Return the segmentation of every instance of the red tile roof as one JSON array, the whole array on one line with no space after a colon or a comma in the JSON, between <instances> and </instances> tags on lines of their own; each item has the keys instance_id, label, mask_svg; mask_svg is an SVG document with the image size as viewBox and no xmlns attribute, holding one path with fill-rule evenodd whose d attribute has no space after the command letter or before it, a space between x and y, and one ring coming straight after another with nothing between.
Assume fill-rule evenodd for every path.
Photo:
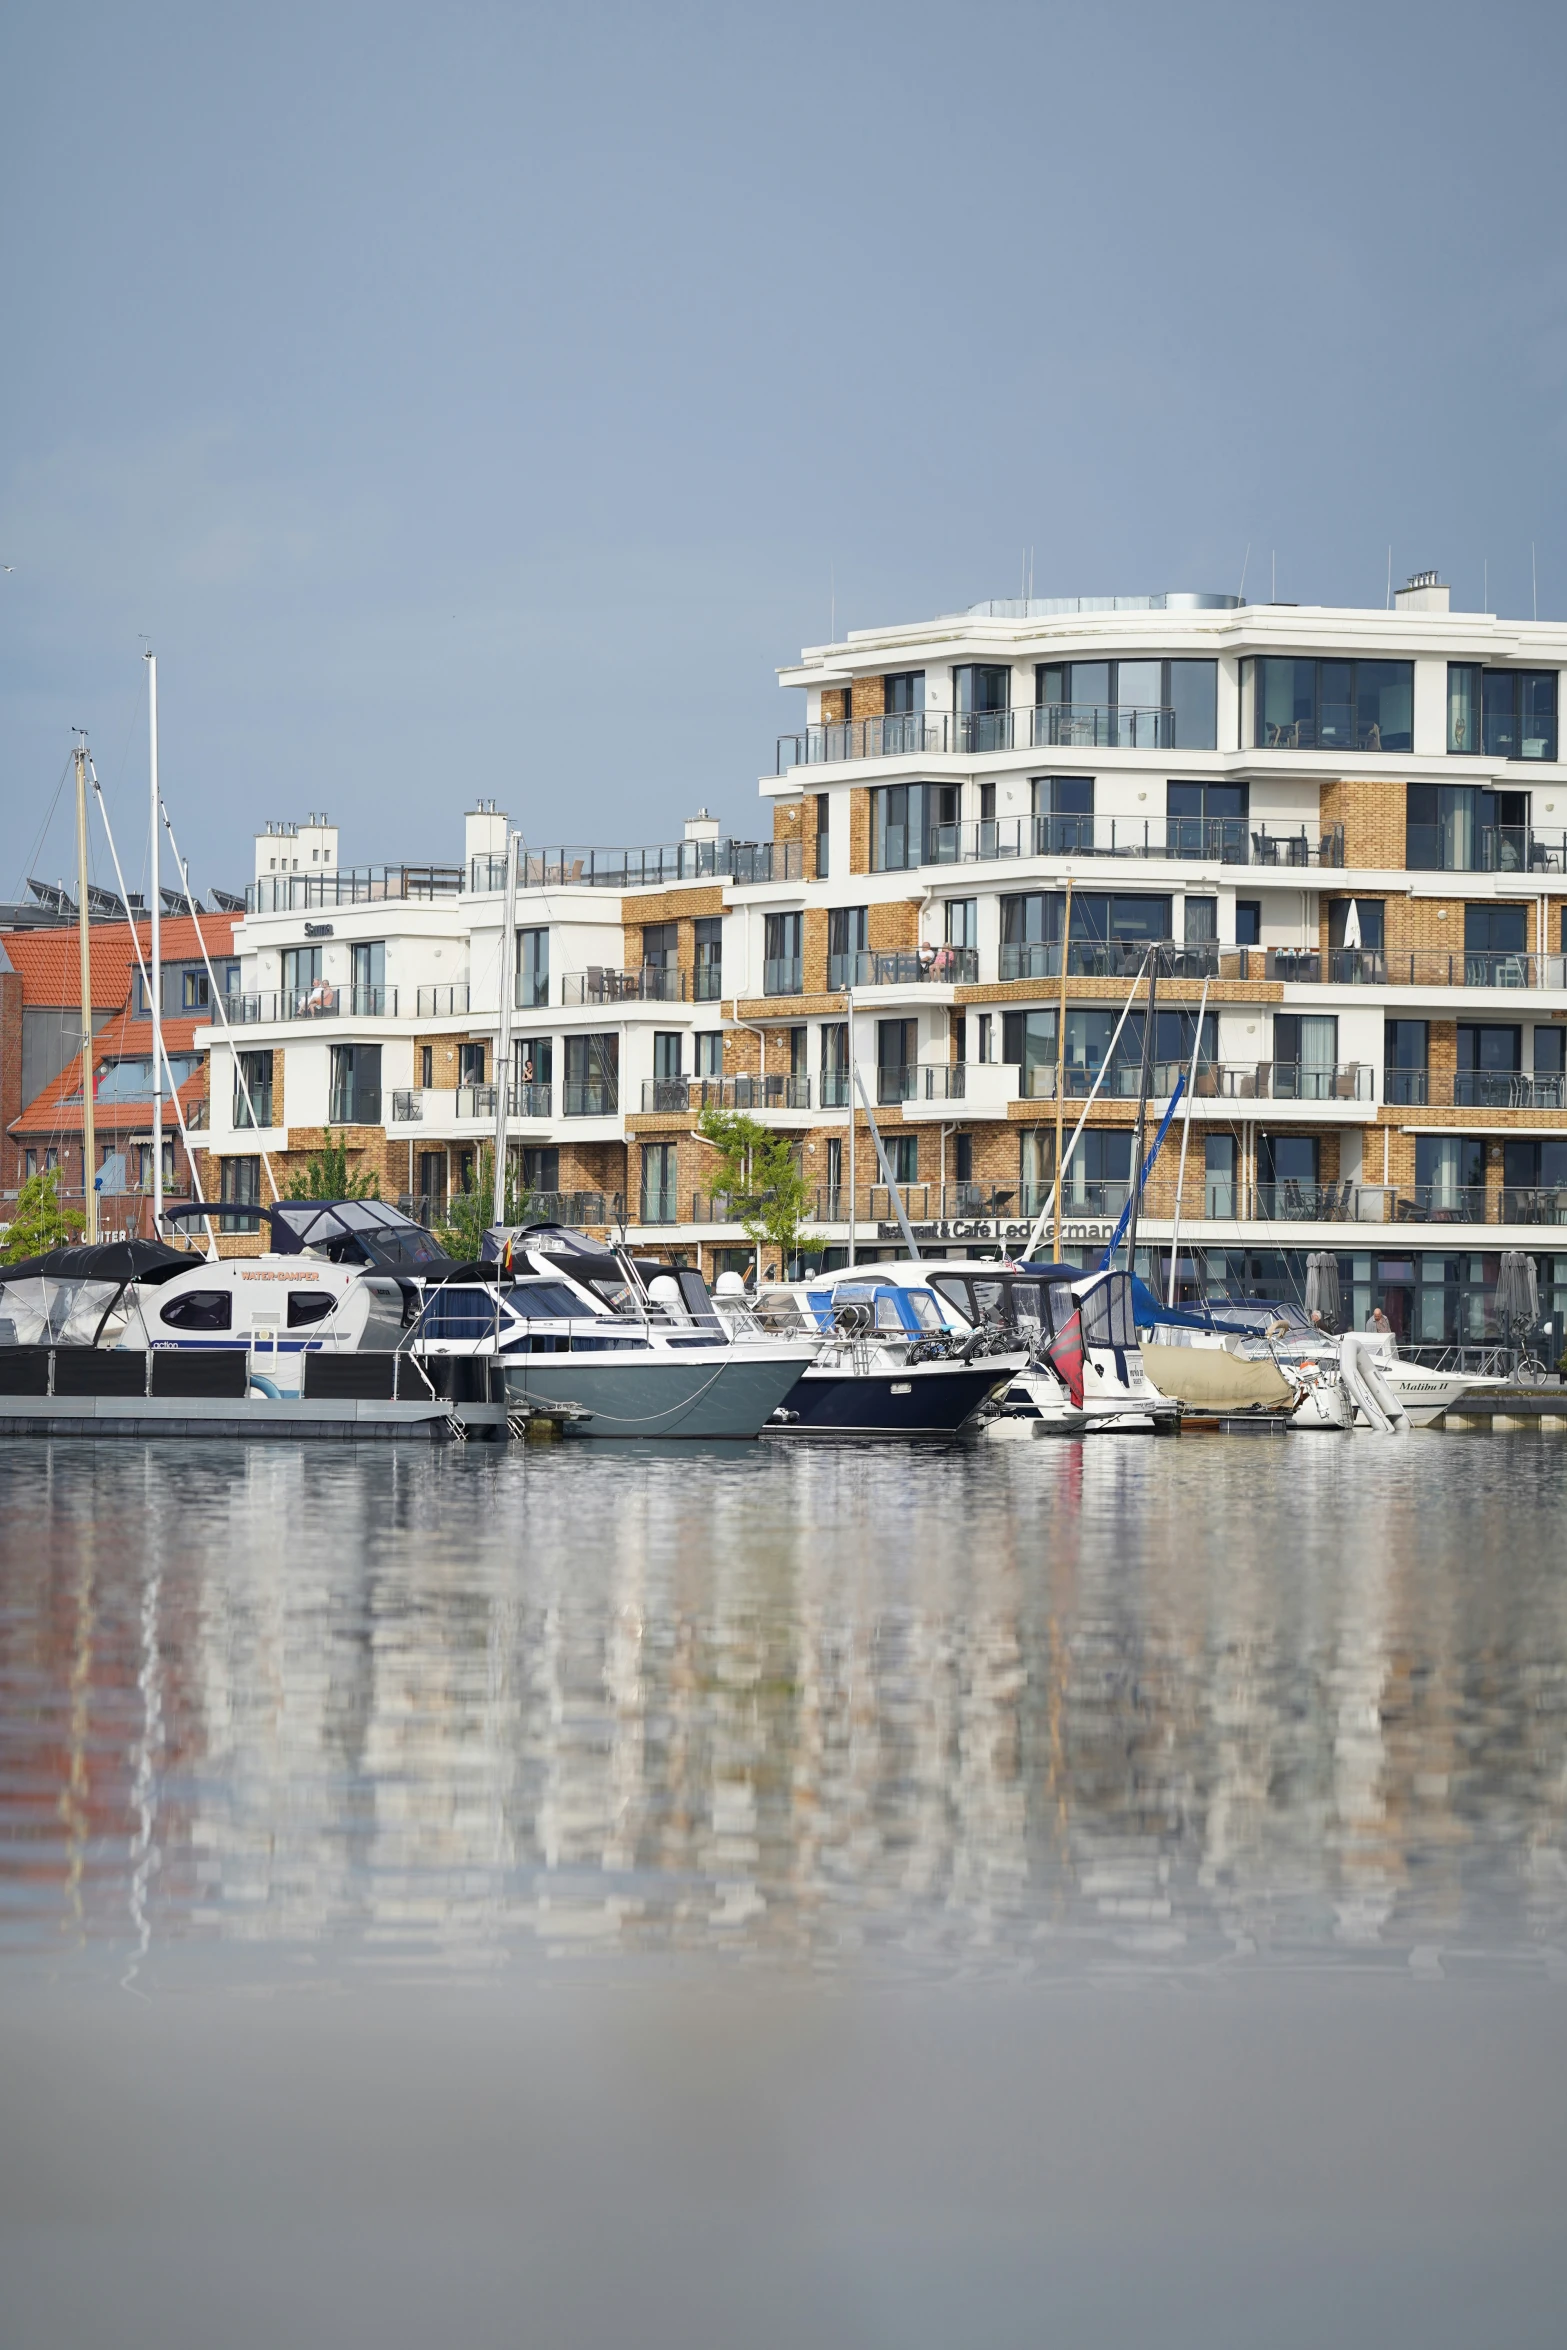
<instances>
[{"instance_id":1,"label":"red tile roof","mask_svg":"<svg viewBox=\"0 0 1567 2350\"><path fill-rule=\"evenodd\" d=\"M31 1006L70 1007L80 1002L79 933L75 926L0 932L0 945L24 984L24 1001ZM90 926L90 950L93 1004L98 1009L116 1009L129 1000L136 961L129 923L100 921ZM164 918L161 925L161 953L166 962L199 961L201 949L194 920L186 915ZM200 926L210 957L231 955L236 915L203 914ZM149 951L150 922L136 925L144 958Z\"/></svg>"}]
</instances>

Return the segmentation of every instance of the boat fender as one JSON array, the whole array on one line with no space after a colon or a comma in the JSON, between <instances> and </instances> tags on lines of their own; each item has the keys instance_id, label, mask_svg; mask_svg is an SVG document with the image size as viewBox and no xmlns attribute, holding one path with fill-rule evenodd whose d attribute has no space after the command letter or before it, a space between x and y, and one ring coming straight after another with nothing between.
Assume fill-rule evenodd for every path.
<instances>
[{"instance_id":1,"label":"boat fender","mask_svg":"<svg viewBox=\"0 0 1567 2350\"><path fill-rule=\"evenodd\" d=\"M249 1386L251 1390L258 1391L269 1400L282 1400L282 1392L276 1383L262 1374L252 1371L249 1376Z\"/></svg>"}]
</instances>

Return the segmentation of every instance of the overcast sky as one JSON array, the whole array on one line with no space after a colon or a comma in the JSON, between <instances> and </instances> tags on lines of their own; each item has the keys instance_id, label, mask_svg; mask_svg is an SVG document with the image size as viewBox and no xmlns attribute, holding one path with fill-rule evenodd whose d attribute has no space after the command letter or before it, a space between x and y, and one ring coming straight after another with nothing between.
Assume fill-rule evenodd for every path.
<instances>
[{"instance_id":1,"label":"overcast sky","mask_svg":"<svg viewBox=\"0 0 1567 2350\"><path fill-rule=\"evenodd\" d=\"M1386 571L1438 565L1460 604L1528 614L1534 541L1541 617L1565 616L1563 120L1567 10L1518 4L1060 5L1038 0L774 6L275 0L266 8L13 0L0 40L0 596L0 897L71 864L64 803L47 819L76 724L87 725L137 873L145 854L144 636L159 651L165 788L199 883L244 883L257 824L324 806L341 825L344 862L460 856L462 807L493 793L536 842L667 840L700 802L743 837L768 828L754 791L798 705L773 670L843 626L920 617L1016 589L1031 544L1037 594L1238 587L1300 600L1382 604Z\"/></svg>"}]
</instances>

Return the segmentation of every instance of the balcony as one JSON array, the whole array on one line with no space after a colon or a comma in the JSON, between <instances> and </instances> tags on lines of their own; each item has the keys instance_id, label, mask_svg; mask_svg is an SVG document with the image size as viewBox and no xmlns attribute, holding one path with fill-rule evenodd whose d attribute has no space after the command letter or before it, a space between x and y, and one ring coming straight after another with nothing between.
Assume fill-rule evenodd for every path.
<instances>
[{"instance_id":1,"label":"balcony","mask_svg":"<svg viewBox=\"0 0 1567 2350\"><path fill-rule=\"evenodd\" d=\"M823 1109L848 1107L852 1094L852 1081L848 1069L823 1070L818 1081L818 1105Z\"/></svg>"},{"instance_id":2,"label":"balcony","mask_svg":"<svg viewBox=\"0 0 1567 2350\"><path fill-rule=\"evenodd\" d=\"M1323 703L1315 718L1303 717L1275 723L1264 720L1258 730L1258 747L1268 749L1313 749L1339 753L1350 752L1383 753L1382 729L1378 722L1360 722L1353 705ZM1389 752L1398 751L1401 745L1397 742L1385 746ZM1407 756L1408 734L1402 736L1403 754Z\"/></svg>"},{"instance_id":3,"label":"balcony","mask_svg":"<svg viewBox=\"0 0 1567 2350\"><path fill-rule=\"evenodd\" d=\"M1479 871L1557 875L1567 873L1567 832L1537 830L1531 827L1473 827L1458 818L1428 823L1411 822L1406 826L1406 870Z\"/></svg>"},{"instance_id":4,"label":"balcony","mask_svg":"<svg viewBox=\"0 0 1567 2350\"><path fill-rule=\"evenodd\" d=\"M509 1118L546 1119L552 1115L552 1085L546 1081L514 1082L508 1090L507 1113ZM457 1087L454 1099L454 1113L457 1119L493 1122L497 1116L498 1088L495 1083Z\"/></svg>"},{"instance_id":5,"label":"balcony","mask_svg":"<svg viewBox=\"0 0 1567 2350\"><path fill-rule=\"evenodd\" d=\"M697 963L692 975L692 1000L696 1002L717 1002L722 996L722 968L719 962Z\"/></svg>"},{"instance_id":6,"label":"balcony","mask_svg":"<svg viewBox=\"0 0 1567 2350\"><path fill-rule=\"evenodd\" d=\"M1331 1103L1375 1100L1375 1069L1367 1062L1318 1067L1289 1062L1226 1064L1200 1063L1191 1087L1193 1101L1226 1099ZM1099 1085L1098 1099L1136 1099L1141 1089L1141 1060L1132 1058L1113 1064ZM1187 1061L1157 1061L1150 1071L1150 1100L1166 1103L1190 1070ZM1055 1100L1057 1067L1047 1063L1020 1071L1019 1099ZM1094 1090L1099 1071L1069 1064L1064 1071L1064 1098L1085 1101Z\"/></svg>"},{"instance_id":7,"label":"balcony","mask_svg":"<svg viewBox=\"0 0 1567 2350\"><path fill-rule=\"evenodd\" d=\"M469 982L432 986L420 986L416 992L416 1016L422 1019L437 1019L467 1016L471 1009Z\"/></svg>"},{"instance_id":8,"label":"balcony","mask_svg":"<svg viewBox=\"0 0 1567 2350\"><path fill-rule=\"evenodd\" d=\"M979 960L976 948L945 945L918 951L844 953L828 956L827 981L829 992L841 992L850 987L857 989L928 984L973 984L979 980Z\"/></svg>"},{"instance_id":9,"label":"balcony","mask_svg":"<svg viewBox=\"0 0 1567 2350\"><path fill-rule=\"evenodd\" d=\"M1212 941L1187 944L1172 941L1071 939L1066 949L1067 975L1133 981L1142 974L1150 946L1156 949L1160 978L1201 980L1206 978L1262 976L1262 950L1224 949ZM1001 980L1060 978L1062 946L1060 941L1002 942L998 972ZM1246 968L1246 955L1254 955L1256 969Z\"/></svg>"},{"instance_id":10,"label":"balcony","mask_svg":"<svg viewBox=\"0 0 1567 2350\"><path fill-rule=\"evenodd\" d=\"M1100 857L1297 868L1342 868L1345 863L1344 827L1339 823L1318 832L1277 830L1238 819L1171 817L1140 819L1050 814L1037 814L932 826L922 862L937 865L1001 862L1027 857Z\"/></svg>"},{"instance_id":11,"label":"balcony","mask_svg":"<svg viewBox=\"0 0 1567 2350\"><path fill-rule=\"evenodd\" d=\"M747 1112L774 1110L805 1110L811 1107L811 1079L805 1074L771 1073L764 1075L743 1074L725 1077L656 1078L643 1080L641 1095L643 1114L696 1115L709 1108Z\"/></svg>"},{"instance_id":12,"label":"balcony","mask_svg":"<svg viewBox=\"0 0 1567 2350\"><path fill-rule=\"evenodd\" d=\"M422 1090L394 1090L391 1096L391 1122L395 1124L422 1123L424 1112L424 1096Z\"/></svg>"},{"instance_id":13,"label":"balcony","mask_svg":"<svg viewBox=\"0 0 1567 2350\"><path fill-rule=\"evenodd\" d=\"M396 865L307 874L299 873L267 875L246 886L246 914L334 908L360 904L402 901L421 902L459 896L465 883L462 866L428 865Z\"/></svg>"},{"instance_id":14,"label":"balcony","mask_svg":"<svg viewBox=\"0 0 1567 2350\"><path fill-rule=\"evenodd\" d=\"M1159 750L1178 749L1174 712L1166 708L1073 703L1045 705L990 712L898 713L835 724L819 724L777 738L776 771L780 776L794 767L955 753L971 757L1033 748L1081 750L1108 747Z\"/></svg>"},{"instance_id":15,"label":"balcony","mask_svg":"<svg viewBox=\"0 0 1567 2350\"><path fill-rule=\"evenodd\" d=\"M803 992L803 961L799 958L769 958L763 964L763 992L767 995L797 996Z\"/></svg>"},{"instance_id":16,"label":"balcony","mask_svg":"<svg viewBox=\"0 0 1567 2350\"><path fill-rule=\"evenodd\" d=\"M914 1064L879 1065L876 1070L876 1097L880 1106L896 1105L915 1098L919 1088L920 1072Z\"/></svg>"},{"instance_id":17,"label":"balcony","mask_svg":"<svg viewBox=\"0 0 1567 2350\"><path fill-rule=\"evenodd\" d=\"M726 880L740 886L798 879L803 877L803 850L799 841L759 843L723 841L690 841L647 847L553 847L525 855L520 877L525 888L587 887L623 890L705 880ZM490 889L503 886L504 864L497 862Z\"/></svg>"},{"instance_id":18,"label":"balcony","mask_svg":"<svg viewBox=\"0 0 1567 2350\"><path fill-rule=\"evenodd\" d=\"M606 1079L567 1081L563 1088L563 1115L568 1118L608 1117L618 1115L618 1082Z\"/></svg>"},{"instance_id":19,"label":"balcony","mask_svg":"<svg viewBox=\"0 0 1567 2350\"><path fill-rule=\"evenodd\" d=\"M1504 1187L1501 1196L1501 1220L1504 1224L1567 1225L1567 1190L1560 1187L1534 1188Z\"/></svg>"},{"instance_id":20,"label":"balcony","mask_svg":"<svg viewBox=\"0 0 1567 2350\"><path fill-rule=\"evenodd\" d=\"M618 1226L624 1223L624 1200L622 1195L590 1191L532 1191L528 1200L528 1214L530 1221L555 1223L574 1227L589 1226Z\"/></svg>"},{"instance_id":21,"label":"balcony","mask_svg":"<svg viewBox=\"0 0 1567 2350\"><path fill-rule=\"evenodd\" d=\"M224 1010L230 1026L237 1026L343 1017L362 1018L397 1017L399 991L393 986L337 986L319 980L304 990L253 991L225 997Z\"/></svg>"},{"instance_id":22,"label":"balcony","mask_svg":"<svg viewBox=\"0 0 1567 2350\"><path fill-rule=\"evenodd\" d=\"M683 1002L686 998L686 976L678 969L647 965L632 971L590 966L585 972L567 974L563 979L562 1000L564 1006L580 1005L603 1006L634 1002Z\"/></svg>"}]
</instances>

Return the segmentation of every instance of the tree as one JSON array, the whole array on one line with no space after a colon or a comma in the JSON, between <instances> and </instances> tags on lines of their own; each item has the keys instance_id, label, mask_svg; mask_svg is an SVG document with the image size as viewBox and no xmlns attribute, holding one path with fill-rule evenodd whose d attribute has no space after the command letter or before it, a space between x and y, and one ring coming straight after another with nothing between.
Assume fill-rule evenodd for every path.
<instances>
[{"instance_id":1,"label":"tree","mask_svg":"<svg viewBox=\"0 0 1567 2350\"><path fill-rule=\"evenodd\" d=\"M19 1191L9 1228L0 1250L0 1262L14 1263L77 1239L85 1227L85 1218L80 1212L65 1208L59 1197L59 1169L49 1169L27 1178Z\"/></svg>"},{"instance_id":2,"label":"tree","mask_svg":"<svg viewBox=\"0 0 1567 2350\"><path fill-rule=\"evenodd\" d=\"M731 1213L758 1249L767 1242L777 1249L785 1268L798 1253L800 1230L807 1218L811 1200L810 1186L801 1170L794 1145L747 1114L708 1107L696 1129L717 1151L719 1163L711 1189L727 1196Z\"/></svg>"},{"instance_id":3,"label":"tree","mask_svg":"<svg viewBox=\"0 0 1567 2350\"><path fill-rule=\"evenodd\" d=\"M379 1176L373 1172L350 1174L346 1147L340 1141L328 1143L308 1160L304 1169L290 1175L286 1195L291 1200L335 1200L379 1197Z\"/></svg>"},{"instance_id":4,"label":"tree","mask_svg":"<svg viewBox=\"0 0 1567 2350\"><path fill-rule=\"evenodd\" d=\"M449 1197L447 1223L436 1232L443 1250L457 1262L473 1262L481 1257L483 1238L493 1223L494 1145L483 1145L478 1153L476 1169L467 1188ZM532 1196L531 1188L522 1181L518 1155L508 1152L503 1223L512 1227L524 1221Z\"/></svg>"}]
</instances>

